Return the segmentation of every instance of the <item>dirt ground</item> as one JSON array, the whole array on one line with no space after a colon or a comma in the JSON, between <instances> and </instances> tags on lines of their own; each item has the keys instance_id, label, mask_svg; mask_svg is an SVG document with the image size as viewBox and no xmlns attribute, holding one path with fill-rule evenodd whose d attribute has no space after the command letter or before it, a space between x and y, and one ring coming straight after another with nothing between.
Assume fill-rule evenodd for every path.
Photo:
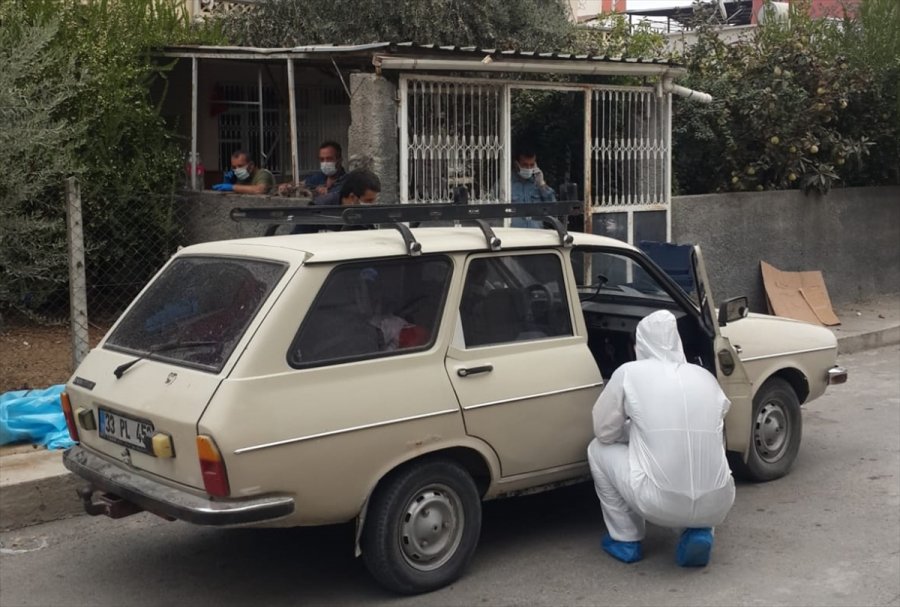
<instances>
[{"instance_id":1,"label":"dirt ground","mask_svg":"<svg viewBox=\"0 0 900 607\"><path fill-rule=\"evenodd\" d=\"M26 389L39 389L66 382L73 370L70 332L68 326L45 326L29 324L5 325L0 333L0 393L13 390ZM91 347L95 346L105 333L105 329L90 328Z\"/></svg>"}]
</instances>

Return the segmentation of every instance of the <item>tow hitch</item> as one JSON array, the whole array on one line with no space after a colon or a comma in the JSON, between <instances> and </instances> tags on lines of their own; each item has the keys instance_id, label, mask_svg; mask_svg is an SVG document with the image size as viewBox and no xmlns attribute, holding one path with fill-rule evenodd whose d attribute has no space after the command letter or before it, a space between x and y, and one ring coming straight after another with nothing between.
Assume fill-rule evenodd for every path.
<instances>
[{"instance_id":1,"label":"tow hitch","mask_svg":"<svg viewBox=\"0 0 900 607\"><path fill-rule=\"evenodd\" d=\"M124 518L142 511L143 509L135 504L127 501L120 497L110 493L99 493L95 500L94 495L95 489L89 485L76 490L82 501L86 513L91 516L104 515L114 519Z\"/></svg>"}]
</instances>

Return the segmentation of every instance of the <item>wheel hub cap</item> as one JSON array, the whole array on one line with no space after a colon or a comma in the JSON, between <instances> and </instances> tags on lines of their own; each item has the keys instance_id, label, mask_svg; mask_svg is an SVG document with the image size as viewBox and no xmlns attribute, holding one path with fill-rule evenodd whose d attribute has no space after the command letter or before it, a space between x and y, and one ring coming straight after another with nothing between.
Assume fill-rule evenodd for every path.
<instances>
[{"instance_id":1,"label":"wheel hub cap","mask_svg":"<svg viewBox=\"0 0 900 607\"><path fill-rule=\"evenodd\" d=\"M408 564L417 569L426 571L438 568L453 556L460 542L463 525L463 517L460 499L453 491L443 486L430 486L418 492L408 504L403 514L400 529L400 543L401 551Z\"/></svg>"},{"instance_id":2,"label":"wheel hub cap","mask_svg":"<svg viewBox=\"0 0 900 607\"><path fill-rule=\"evenodd\" d=\"M761 459L767 462L772 463L780 459L788 447L789 439L789 421L784 409L779 404L770 402L761 407L756 419L754 437L757 451Z\"/></svg>"}]
</instances>

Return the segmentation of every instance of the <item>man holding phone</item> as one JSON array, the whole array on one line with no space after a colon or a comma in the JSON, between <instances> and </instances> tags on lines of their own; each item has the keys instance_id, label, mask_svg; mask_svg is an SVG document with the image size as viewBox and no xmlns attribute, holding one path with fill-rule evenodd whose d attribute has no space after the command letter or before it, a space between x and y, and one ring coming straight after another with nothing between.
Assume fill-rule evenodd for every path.
<instances>
[{"instance_id":1,"label":"man holding phone","mask_svg":"<svg viewBox=\"0 0 900 607\"><path fill-rule=\"evenodd\" d=\"M518 148L515 155L511 187L511 201L515 204L522 204L548 202L556 202L556 196L554 192L544 181L543 174L537 164L536 154L535 150L526 146ZM520 227L541 228L543 223L540 219L516 217L512 219L512 227Z\"/></svg>"}]
</instances>

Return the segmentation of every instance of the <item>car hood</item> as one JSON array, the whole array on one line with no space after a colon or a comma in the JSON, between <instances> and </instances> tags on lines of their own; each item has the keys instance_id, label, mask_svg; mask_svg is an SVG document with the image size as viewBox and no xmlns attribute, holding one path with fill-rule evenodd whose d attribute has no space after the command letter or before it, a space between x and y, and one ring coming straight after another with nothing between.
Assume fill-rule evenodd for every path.
<instances>
[{"instance_id":1,"label":"car hood","mask_svg":"<svg viewBox=\"0 0 900 607\"><path fill-rule=\"evenodd\" d=\"M762 314L751 313L745 318L733 321L721 328L721 332L739 351L740 358L745 361L769 356L838 348L835 335L828 328L792 319Z\"/></svg>"}]
</instances>

